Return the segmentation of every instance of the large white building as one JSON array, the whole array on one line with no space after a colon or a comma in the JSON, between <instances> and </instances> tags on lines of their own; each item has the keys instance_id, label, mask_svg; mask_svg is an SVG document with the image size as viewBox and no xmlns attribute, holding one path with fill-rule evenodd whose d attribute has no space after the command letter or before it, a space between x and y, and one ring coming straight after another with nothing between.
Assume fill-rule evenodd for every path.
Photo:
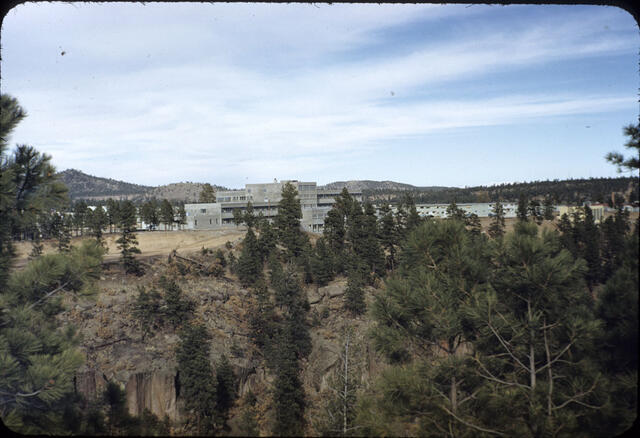
<instances>
[{"instance_id":1,"label":"large white building","mask_svg":"<svg viewBox=\"0 0 640 438\"><path fill-rule=\"evenodd\" d=\"M305 231L316 232L322 232L325 217L335 202L335 198L340 194L341 190L325 189L318 189L316 182L284 181L278 182L274 180L274 183L254 184L246 184L245 189L222 191L216 193L216 203L185 204L187 219L186 229L197 230L215 229L235 226L233 219L234 210L245 211L249 201L252 205L256 216L261 213L265 218L273 218L277 213L277 208L280 201L283 186L288 182L297 189L302 209L302 216L301 225ZM362 202L362 193L350 191L351 196Z\"/></svg>"}]
</instances>

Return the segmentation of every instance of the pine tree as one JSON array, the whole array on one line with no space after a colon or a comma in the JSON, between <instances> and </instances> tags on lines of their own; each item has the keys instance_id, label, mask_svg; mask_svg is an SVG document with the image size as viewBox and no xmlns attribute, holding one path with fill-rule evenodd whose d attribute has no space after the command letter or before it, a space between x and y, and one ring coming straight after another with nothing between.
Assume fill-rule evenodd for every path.
<instances>
[{"instance_id":1,"label":"pine tree","mask_svg":"<svg viewBox=\"0 0 640 438\"><path fill-rule=\"evenodd\" d=\"M525 194L523 193L522 192L519 196L518 201L517 211L516 214L519 221L527 221L528 205L528 200Z\"/></svg>"},{"instance_id":2,"label":"pine tree","mask_svg":"<svg viewBox=\"0 0 640 438\"><path fill-rule=\"evenodd\" d=\"M364 300L364 290L363 292L364 281L362 277L361 272L356 269L352 269L349 273L344 303L345 308L353 314L358 315L365 313L366 309L366 304Z\"/></svg>"},{"instance_id":3,"label":"pine tree","mask_svg":"<svg viewBox=\"0 0 640 438\"><path fill-rule=\"evenodd\" d=\"M287 183L283 186L281 198L278 207L278 211L274 221L274 224L278 234L279 241L285 249L285 254L288 260L293 260L300 256L303 252L308 240L301 230L300 221L302 217L302 212L297 190L291 183Z\"/></svg>"},{"instance_id":4,"label":"pine tree","mask_svg":"<svg viewBox=\"0 0 640 438\"><path fill-rule=\"evenodd\" d=\"M201 191L199 195L199 203L214 203L216 202L216 198L214 188L209 183L205 183L203 186Z\"/></svg>"},{"instance_id":5,"label":"pine tree","mask_svg":"<svg viewBox=\"0 0 640 438\"><path fill-rule=\"evenodd\" d=\"M221 419L224 429L229 428L226 425L230 410L237 396L236 385L236 377L233 371L233 368L225 355L223 355L218 363L216 367L216 380L217 384L216 389L216 409Z\"/></svg>"},{"instance_id":6,"label":"pine tree","mask_svg":"<svg viewBox=\"0 0 640 438\"><path fill-rule=\"evenodd\" d=\"M108 219L106 214L102 207L98 206L88 217L88 223L90 230L91 234L96 240L100 245L104 246L103 229L108 225Z\"/></svg>"},{"instance_id":7,"label":"pine tree","mask_svg":"<svg viewBox=\"0 0 640 438\"><path fill-rule=\"evenodd\" d=\"M622 154L615 152L611 152L606 155L606 160L617 166L618 172L622 172L624 170L631 171L640 169L640 159L638 155L640 152L640 123L635 125L631 124L624 127L623 130L625 136L630 137L624 146L632 150L633 154L625 159Z\"/></svg>"},{"instance_id":8,"label":"pine tree","mask_svg":"<svg viewBox=\"0 0 640 438\"><path fill-rule=\"evenodd\" d=\"M180 333L180 341L176 353L181 393L185 402L185 406L195 422L196 431L200 434L210 434L215 432L220 420L216 409L217 399L216 388L217 384L209 358L210 344L210 336L204 326L187 324Z\"/></svg>"},{"instance_id":9,"label":"pine tree","mask_svg":"<svg viewBox=\"0 0 640 438\"><path fill-rule=\"evenodd\" d=\"M539 201L535 199L531 199L528 204L527 211L528 216L534 219L537 224L540 225L544 218Z\"/></svg>"},{"instance_id":10,"label":"pine tree","mask_svg":"<svg viewBox=\"0 0 640 438\"><path fill-rule=\"evenodd\" d=\"M93 242L87 241L66 253L44 255L30 262L25 269L12 273L0 293L0 380L0 416L7 427L24 434L65 433L64 411L69 405L66 401L74 391L73 378L82 361L82 354L76 348L80 341L72 327L62 327L56 317L63 308L62 297L66 291L78 294L90 293L92 284L100 275L103 250Z\"/></svg>"},{"instance_id":11,"label":"pine tree","mask_svg":"<svg viewBox=\"0 0 640 438\"><path fill-rule=\"evenodd\" d=\"M142 220L147 224L148 229L155 229L160 222L160 209L155 198L144 203L141 207L140 212L140 216Z\"/></svg>"},{"instance_id":12,"label":"pine tree","mask_svg":"<svg viewBox=\"0 0 640 438\"><path fill-rule=\"evenodd\" d=\"M281 355L277 369L273 393L273 403L275 410L275 424L272 433L277 436L302 436L304 431L305 422L304 413L306 406L305 396L303 386L299 376L300 371L299 364L294 351L287 347L287 345L283 345Z\"/></svg>"},{"instance_id":13,"label":"pine tree","mask_svg":"<svg viewBox=\"0 0 640 438\"><path fill-rule=\"evenodd\" d=\"M237 273L238 277L245 288L255 283L260 277L262 273L262 260L256 237L252 229L249 228L244 238L242 252L238 260Z\"/></svg>"},{"instance_id":14,"label":"pine tree","mask_svg":"<svg viewBox=\"0 0 640 438\"><path fill-rule=\"evenodd\" d=\"M120 216L120 221L122 233L121 237L115 241L121 251L123 265L127 274L141 275L143 271L139 262L134 255L141 252L137 245L138 244L135 233L136 227L136 209L131 201L126 200L119 206Z\"/></svg>"},{"instance_id":15,"label":"pine tree","mask_svg":"<svg viewBox=\"0 0 640 438\"><path fill-rule=\"evenodd\" d=\"M174 210L172 205L167 199L163 199L160 209L160 219L163 224L166 232L167 227L172 227L174 222Z\"/></svg>"},{"instance_id":16,"label":"pine tree","mask_svg":"<svg viewBox=\"0 0 640 438\"><path fill-rule=\"evenodd\" d=\"M106 202L107 210L107 215L110 233L114 233L114 226L117 230L117 226L120 222L120 205L116 200L115 202L112 198L108 198Z\"/></svg>"},{"instance_id":17,"label":"pine tree","mask_svg":"<svg viewBox=\"0 0 640 438\"><path fill-rule=\"evenodd\" d=\"M269 222L265 220L260 223L258 243L259 250L262 260L267 260L272 252L275 250L277 242L277 236L276 232L273 227Z\"/></svg>"},{"instance_id":18,"label":"pine tree","mask_svg":"<svg viewBox=\"0 0 640 438\"><path fill-rule=\"evenodd\" d=\"M333 266L334 264L332 255L328 247L325 242L324 238L318 238L311 263L312 272L315 283L319 286L323 286L333 279L334 276L333 271Z\"/></svg>"},{"instance_id":19,"label":"pine tree","mask_svg":"<svg viewBox=\"0 0 640 438\"><path fill-rule=\"evenodd\" d=\"M164 319L171 325L174 330L182 324L189 320L193 314L194 308L194 303L185 298L181 289L174 279L162 276L159 281L160 286L164 289Z\"/></svg>"},{"instance_id":20,"label":"pine tree","mask_svg":"<svg viewBox=\"0 0 640 438\"><path fill-rule=\"evenodd\" d=\"M398 238L398 232L396 223L392 212L388 205L384 204L380 209L381 215L378 228L378 238L382 248L386 253L386 267L393 271L396 264L396 257Z\"/></svg>"},{"instance_id":21,"label":"pine tree","mask_svg":"<svg viewBox=\"0 0 640 438\"><path fill-rule=\"evenodd\" d=\"M90 212L87 205L84 201L80 200L75 203L73 210L73 223L76 231L76 235L83 235L83 230L86 225L88 221L88 216Z\"/></svg>"},{"instance_id":22,"label":"pine tree","mask_svg":"<svg viewBox=\"0 0 640 438\"><path fill-rule=\"evenodd\" d=\"M553 199L551 196L547 195L544 199L543 206L543 214L544 220L546 220L550 221L554 220L555 214L555 210L554 206Z\"/></svg>"},{"instance_id":23,"label":"pine tree","mask_svg":"<svg viewBox=\"0 0 640 438\"><path fill-rule=\"evenodd\" d=\"M160 308L162 304L162 297L156 289L152 288L148 291L143 287L139 287L137 296L133 308L133 315L138 320L142 334L142 340L144 340L148 334L152 334L154 330L158 328L161 324L161 313Z\"/></svg>"},{"instance_id":24,"label":"pine tree","mask_svg":"<svg viewBox=\"0 0 640 438\"><path fill-rule=\"evenodd\" d=\"M178 214L178 218L177 222L179 229L183 229L182 228L187 222L187 216L186 211L184 205L184 203L180 203L177 214Z\"/></svg>"},{"instance_id":25,"label":"pine tree","mask_svg":"<svg viewBox=\"0 0 640 438\"><path fill-rule=\"evenodd\" d=\"M454 199L447 208L447 218L453 220L461 221L465 221L466 215L464 211L458 207Z\"/></svg>"},{"instance_id":26,"label":"pine tree","mask_svg":"<svg viewBox=\"0 0 640 438\"><path fill-rule=\"evenodd\" d=\"M589 206L584 206L585 215L582 230L581 242L583 247L581 255L587 263L587 269L586 276L587 284L590 290L600 281L601 275L600 237L600 231L595 223L592 211Z\"/></svg>"},{"instance_id":27,"label":"pine tree","mask_svg":"<svg viewBox=\"0 0 640 438\"><path fill-rule=\"evenodd\" d=\"M495 239L500 239L504 236L505 230L505 222L504 209L500 201L497 201L494 206L493 210L494 216L490 226L488 232L491 237Z\"/></svg>"}]
</instances>

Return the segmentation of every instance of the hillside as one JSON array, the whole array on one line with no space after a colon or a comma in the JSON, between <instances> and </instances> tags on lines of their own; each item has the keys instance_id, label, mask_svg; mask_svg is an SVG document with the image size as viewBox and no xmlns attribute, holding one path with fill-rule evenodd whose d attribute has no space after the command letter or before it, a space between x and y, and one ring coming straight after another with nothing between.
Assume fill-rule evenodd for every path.
<instances>
[{"instance_id":1,"label":"hillside","mask_svg":"<svg viewBox=\"0 0 640 438\"><path fill-rule=\"evenodd\" d=\"M68 186L71 200L81 199L92 200L104 200L108 198L139 200L147 198L167 199L173 201L195 202L198 197L204 183L182 182L163 185L155 187L140 185L112 179L93 176L75 169L68 169L57 174L60 180ZM215 190L226 190L223 186L213 185Z\"/></svg>"},{"instance_id":2,"label":"hillside","mask_svg":"<svg viewBox=\"0 0 640 438\"><path fill-rule=\"evenodd\" d=\"M103 197L127 197L142 196L153 188L152 187L129 183L108 178L98 177L86 174L76 169L68 169L57 174L59 178L69 189L69 195L71 199L77 199L81 198L88 199L97 199Z\"/></svg>"}]
</instances>

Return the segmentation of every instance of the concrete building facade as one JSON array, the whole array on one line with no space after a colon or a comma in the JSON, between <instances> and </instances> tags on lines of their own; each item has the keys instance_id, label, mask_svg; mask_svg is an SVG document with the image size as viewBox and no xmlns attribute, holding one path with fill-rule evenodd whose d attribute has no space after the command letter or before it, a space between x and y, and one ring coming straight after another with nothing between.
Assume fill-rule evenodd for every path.
<instances>
[{"instance_id":1,"label":"concrete building facade","mask_svg":"<svg viewBox=\"0 0 640 438\"><path fill-rule=\"evenodd\" d=\"M335 198L340 194L341 190L318 188L316 182L288 181L275 181L271 183L253 184L246 184L244 189L224 191L217 191L216 196L216 203L202 204L185 204L187 219L186 229L199 230L216 229L226 227L235 227L233 219L234 211L245 212L247 206L250 201L256 216L260 214L269 219L273 219L277 214L277 209L284 185L289 182L297 189L302 209L302 217L301 224L304 231L317 232L322 232L325 217L335 203ZM350 191L351 196L362 202L362 193Z\"/></svg>"}]
</instances>

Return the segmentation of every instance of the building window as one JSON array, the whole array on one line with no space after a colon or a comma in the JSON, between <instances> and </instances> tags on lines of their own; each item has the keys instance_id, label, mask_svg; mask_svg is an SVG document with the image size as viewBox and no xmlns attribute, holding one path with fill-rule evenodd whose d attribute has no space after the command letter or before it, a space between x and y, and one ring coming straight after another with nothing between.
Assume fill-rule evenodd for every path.
<instances>
[{"instance_id":1,"label":"building window","mask_svg":"<svg viewBox=\"0 0 640 438\"><path fill-rule=\"evenodd\" d=\"M194 223L195 226L197 226L197 220L195 220Z\"/></svg>"}]
</instances>

